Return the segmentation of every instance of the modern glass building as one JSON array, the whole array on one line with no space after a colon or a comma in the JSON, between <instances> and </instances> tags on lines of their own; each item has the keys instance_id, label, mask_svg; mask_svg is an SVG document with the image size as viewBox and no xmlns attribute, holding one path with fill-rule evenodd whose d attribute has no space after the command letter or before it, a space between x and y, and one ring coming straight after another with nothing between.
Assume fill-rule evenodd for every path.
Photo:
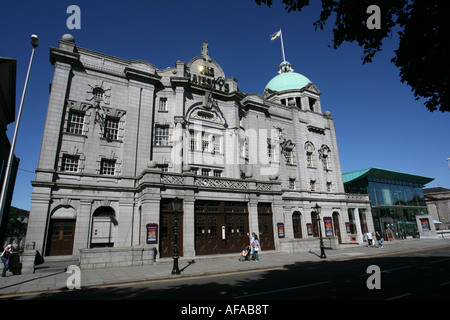
<instances>
[{"instance_id":1,"label":"modern glass building","mask_svg":"<svg viewBox=\"0 0 450 320\"><path fill-rule=\"evenodd\" d=\"M351 193L368 194L371 201L372 210L372 214L375 230L383 234L385 238L392 236L396 239L404 239L407 237L416 237L432 230L433 226L432 224L433 220L429 217L423 191L423 186L435 179L427 177L376 168L369 168L361 170L355 171L343 174L344 185L346 193Z\"/></svg>"}]
</instances>

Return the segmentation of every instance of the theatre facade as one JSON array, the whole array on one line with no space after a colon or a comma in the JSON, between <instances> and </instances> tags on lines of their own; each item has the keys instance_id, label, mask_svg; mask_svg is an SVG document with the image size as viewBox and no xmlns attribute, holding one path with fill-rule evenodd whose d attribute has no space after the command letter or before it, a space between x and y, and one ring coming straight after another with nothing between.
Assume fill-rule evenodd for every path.
<instances>
[{"instance_id":1,"label":"theatre facade","mask_svg":"<svg viewBox=\"0 0 450 320\"><path fill-rule=\"evenodd\" d=\"M249 243L248 233L254 232L259 236L263 251L305 252L318 248L320 232L327 247L336 248L342 243L362 243L362 233L373 228L369 198L365 195L345 194L333 118L328 111L322 112L319 88L303 75L296 73L289 61L282 62L261 94L240 92L235 78L226 76L220 65L210 57L208 43L204 42L198 55L186 63L178 60L173 67L159 69L147 61L122 59L78 47L72 35L63 35L57 48L50 48L50 60L54 67L54 76L51 88L41 150L35 179L26 241L46 256L70 255L81 258L81 266L91 267L145 264L172 256L177 228L179 255L183 257L233 253L237 254ZM317 203L321 207L320 214L313 209ZM180 208L175 210L175 201L180 202Z\"/></svg>"}]
</instances>

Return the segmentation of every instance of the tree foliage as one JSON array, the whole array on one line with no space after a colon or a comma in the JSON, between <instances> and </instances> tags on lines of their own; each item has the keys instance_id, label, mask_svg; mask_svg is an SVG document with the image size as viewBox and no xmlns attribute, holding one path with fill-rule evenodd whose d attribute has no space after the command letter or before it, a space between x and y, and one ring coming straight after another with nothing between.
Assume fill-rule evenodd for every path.
<instances>
[{"instance_id":1,"label":"tree foliage","mask_svg":"<svg viewBox=\"0 0 450 320\"><path fill-rule=\"evenodd\" d=\"M18 220L19 219L21 210L17 208L13 207L10 207L9 215L9 219L7 223L6 231L6 235L9 236L17 237L21 237L25 236L26 232L26 224L25 224Z\"/></svg>"},{"instance_id":2,"label":"tree foliage","mask_svg":"<svg viewBox=\"0 0 450 320\"><path fill-rule=\"evenodd\" d=\"M335 23L333 29L332 48L337 49L343 42L356 42L363 50L363 64L370 63L377 52L381 51L384 39L392 37L392 32L396 31L399 35L399 45L391 61L399 68L400 80L410 86L416 100L424 98L426 108L431 111L439 110L445 112L450 111L450 45L448 45L450 32L450 17L448 13L448 5L445 0L342 0L322 0L322 10L319 17L314 23L315 29L323 29L327 21L335 16ZM371 5L377 5L380 9L381 29L369 29L366 24L368 17L367 8ZM300 11L309 4L309 0L281 0L288 12ZM271 8L272 0L254 0L259 5L264 4Z\"/></svg>"}]
</instances>

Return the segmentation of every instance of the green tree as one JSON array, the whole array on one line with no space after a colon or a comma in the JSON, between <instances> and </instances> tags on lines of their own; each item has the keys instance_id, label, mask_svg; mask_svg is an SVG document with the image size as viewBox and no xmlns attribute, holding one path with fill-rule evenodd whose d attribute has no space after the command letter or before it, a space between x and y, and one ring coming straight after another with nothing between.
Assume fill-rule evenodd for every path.
<instances>
[{"instance_id":1,"label":"green tree","mask_svg":"<svg viewBox=\"0 0 450 320\"><path fill-rule=\"evenodd\" d=\"M16 237L21 237L25 236L26 232L26 224L22 223L18 219L20 216L20 209L11 206L9 214L9 219L6 228L6 234L7 236Z\"/></svg>"},{"instance_id":2,"label":"green tree","mask_svg":"<svg viewBox=\"0 0 450 320\"><path fill-rule=\"evenodd\" d=\"M356 42L363 50L363 64L371 62L376 53L382 49L383 39L392 37L392 32L398 31L399 36L399 45L391 61L398 67L401 82L410 86L416 100L423 98L426 108L431 111L439 110L443 112L450 112L450 44L449 46L450 22L448 8L448 3L444 0L342 0L322 0L322 10L319 17L314 23L315 29L323 29L328 20L335 16L333 32L332 47L336 50L343 42ZM371 5L377 5L380 9L381 28L377 29L368 29L367 20L370 16L366 9ZM300 12L303 8L309 5L309 0L282 0L288 12L296 11ZM259 5L264 4L271 8L272 0L254 0Z\"/></svg>"}]
</instances>

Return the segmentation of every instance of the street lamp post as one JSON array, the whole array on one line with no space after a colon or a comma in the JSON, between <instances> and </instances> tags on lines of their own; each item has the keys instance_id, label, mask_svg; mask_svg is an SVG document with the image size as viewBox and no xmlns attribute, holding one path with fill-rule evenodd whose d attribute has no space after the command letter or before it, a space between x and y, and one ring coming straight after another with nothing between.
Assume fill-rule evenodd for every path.
<instances>
[{"instance_id":1,"label":"street lamp post","mask_svg":"<svg viewBox=\"0 0 450 320\"><path fill-rule=\"evenodd\" d=\"M0 224L3 217L6 201L6 195L10 180L11 172L13 164L14 154L15 148L21 116L23 108L24 100L27 88L29 77L34 55L35 49L38 46L39 42L38 36L33 34L31 37L31 44L33 48L32 51L29 64L22 95L18 113L15 125L15 127L7 164L6 171L3 183L1 192L0 209Z\"/></svg>"},{"instance_id":2,"label":"street lamp post","mask_svg":"<svg viewBox=\"0 0 450 320\"><path fill-rule=\"evenodd\" d=\"M312 209L314 209L318 216L319 224L319 228L320 246L320 252L321 250L320 258L325 259L327 258L325 254L325 250L323 240L321 226L321 219L320 215L321 211L321 207L316 203L315 207L312 207Z\"/></svg>"},{"instance_id":3,"label":"street lamp post","mask_svg":"<svg viewBox=\"0 0 450 320\"><path fill-rule=\"evenodd\" d=\"M174 240L173 261L173 267L172 274L175 275L179 275L180 273L178 262L179 257L178 254L178 212L180 208L181 202L180 200L177 196L172 203L173 209L175 211L174 230Z\"/></svg>"}]
</instances>

